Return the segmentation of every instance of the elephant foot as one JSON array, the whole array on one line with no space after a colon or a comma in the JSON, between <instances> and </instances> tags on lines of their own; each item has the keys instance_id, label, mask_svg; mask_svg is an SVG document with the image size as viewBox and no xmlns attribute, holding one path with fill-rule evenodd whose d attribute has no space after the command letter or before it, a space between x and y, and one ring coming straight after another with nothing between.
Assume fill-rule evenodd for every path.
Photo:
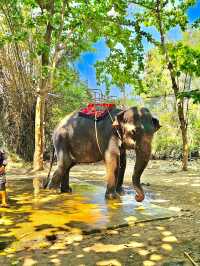
<instances>
[{"instance_id":1,"label":"elephant foot","mask_svg":"<svg viewBox=\"0 0 200 266\"><path fill-rule=\"evenodd\" d=\"M59 189L59 185L57 184L50 183L45 187L50 190L54 190Z\"/></svg>"},{"instance_id":2,"label":"elephant foot","mask_svg":"<svg viewBox=\"0 0 200 266\"><path fill-rule=\"evenodd\" d=\"M44 187L51 190L52 189L54 190L55 188L55 190L59 188L61 183L61 180L59 176L54 175L51 180L44 185Z\"/></svg>"},{"instance_id":3,"label":"elephant foot","mask_svg":"<svg viewBox=\"0 0 200 266\"><path fill-rule=\"evenodd\" d=\"M62 187L61 185L61 193L72 193L72 188L70 186L66 187Z\"/></svg>"},{"instance_id":4,"label":"elephant foot","mask_svg":"<svg viewBox=\"0 0 200 266\"><path fill-rule=\"evenodd\" d=\"M114 192L109 192L111 193L107 192L106 191L105 198L108 200L119 199L120 197L120 195L118 193Z\"/></svg>"},{"instance_id":5,"label":"elephant foot","mask_svg":"<svg viewBox=\"0 0 200 266\"><path fill-rule=\"evenodd\" d=\"M125 195L125 191L123 187L120 187L116 189L117 194L119 194L121 196Z\"/></svg>"}]
</instances>

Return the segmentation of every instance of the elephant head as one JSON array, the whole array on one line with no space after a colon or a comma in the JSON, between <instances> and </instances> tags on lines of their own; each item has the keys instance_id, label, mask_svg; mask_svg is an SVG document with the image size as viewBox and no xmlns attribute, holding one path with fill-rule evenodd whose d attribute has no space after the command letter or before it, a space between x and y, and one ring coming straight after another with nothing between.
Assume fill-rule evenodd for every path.
<instances>
[{"instance_id":1,"label":"elephant head","mask_svg":"<svg viewBox=\"0 0 200 266\"><path fill-rule=\"evenodd\" d=\"M135 149L136 155L136 161L134 169L133 178L132 176L133 185L136 191L136 200L141 202L144 198L144 193L142 187L140 183L140 178L144 170L147 165L150 158L151 152L151 144L154 133L160 128L159 120L151 115L150 111L146 108L141 108L139 111L137 107L133 107L121 112L115 117L115 119L113 123L113 127L119 132L121 136L122 144L126 149Z\"/></svg>"}]
</instances>

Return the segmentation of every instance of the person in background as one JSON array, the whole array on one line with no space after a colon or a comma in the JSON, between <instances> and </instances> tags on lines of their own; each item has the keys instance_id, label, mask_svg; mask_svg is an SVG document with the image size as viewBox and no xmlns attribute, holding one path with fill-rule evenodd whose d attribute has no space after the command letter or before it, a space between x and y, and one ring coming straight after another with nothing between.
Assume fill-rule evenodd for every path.
<instances>
[{"instance_id":1,"label":"person in background","mask_svg":"<svg viewBox=\"0 0 200 266\"><path fill-rule=\"evenodd\" d=\"M6 207L4 208L8 207L7 201L6 186L6 181L5 168L7 164L7 157L5 152L1 147L0 149L0 192L1 204L2 202L1 207Z\"/></svg>"}]
</instances>

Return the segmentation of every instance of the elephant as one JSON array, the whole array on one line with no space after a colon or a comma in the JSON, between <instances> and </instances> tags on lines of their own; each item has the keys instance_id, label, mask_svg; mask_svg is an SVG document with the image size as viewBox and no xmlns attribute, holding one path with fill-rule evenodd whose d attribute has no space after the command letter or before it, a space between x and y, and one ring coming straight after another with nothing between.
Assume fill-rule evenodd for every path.
<instances>
[{"instance_id":1,"label":"elephant","mask_svg":"<svg viewBox=\"0 0 200 266\"><path fill-rule=\"evenodd\" d=\"M70 170L74 165L84 163L94 163L103 160L106 168L107 186L105 194L105 199L114 199L120 197L123 193L123 182L126 165L126 150L134 149L136 154L136 158L132 180L133 186L136 192L135 201L142 202L145 196L143 189L140 183L140 179L143 172L149 161L151 153L151 146L153 135L160 127L159 120L151 115L150 111L146 108L141 108L133 107L123 110L116 107L109 111L109 114L103 119L95 122L94 119L80 116L76 111L65 117L58 125L55 129L53 135L53 143L57 159L57 168L51 178L48 177L45 186L50 189L55 188L60 188L61 192L72 192L69 182L69 174Z\"/></svg>"}]
</instances>

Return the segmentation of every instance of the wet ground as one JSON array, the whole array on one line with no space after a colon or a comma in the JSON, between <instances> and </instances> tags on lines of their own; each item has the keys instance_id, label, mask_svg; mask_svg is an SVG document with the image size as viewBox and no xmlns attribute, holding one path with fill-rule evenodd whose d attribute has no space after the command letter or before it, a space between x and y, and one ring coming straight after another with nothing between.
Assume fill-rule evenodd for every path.
<instances>
[{"instance_id":1,"label":"wet ground","mask_svg":"<svg viewBox=\"0 0 200 266\"><path fill-rule=\"evenodd\" d=\"M10 209L6 210L0 209L0 261L2 265L116 265L191 265L189 259L184 256L184 252L189 253L196 263L200 263L200 167L199 162L193 162L188 172L179 172L180 166L178 162L170 162L152 161L142 177L145 184L146 198L142 204L135 202L133 192L130 186L131 175L133 167L131 161L128 165L126 173L126 193L120 201L108 202L104 200L105 185L104 178L104 168L102 164L77 166L71 170L73 195L65 195L54 192L42 191L39 196L34 197L32 185L32 174L28 174L17 165L13 165L8 172L8 184L10 203ZM39 175L44 176L43 172Z\"/></svg>"}]
</instances>

